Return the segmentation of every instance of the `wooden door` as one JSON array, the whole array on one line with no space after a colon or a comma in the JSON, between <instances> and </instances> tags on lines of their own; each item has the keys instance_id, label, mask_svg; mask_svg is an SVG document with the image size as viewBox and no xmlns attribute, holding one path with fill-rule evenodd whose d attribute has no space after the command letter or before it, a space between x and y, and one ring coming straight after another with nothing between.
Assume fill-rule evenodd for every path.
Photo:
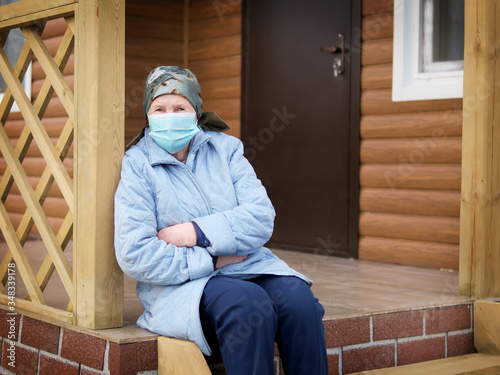
<instances>
[{"instance_id":1,"label":"wooden door","mask_svg":"<svg viewBox=\"0 0 500 375\"><path fill-rule=\"evenodd\" d=\"M246 154L266 188L277 212L274 233L268 246L355 257L357 256L359 127L360 23L361 14L360 1L334 0L247 0L243 5L242 139L245 145ZM339 33L344 36L344 72L335 77L332 66L335 58L341 58L341 53L321 52L320 47L340 47Z\"/></svg>"}]
</instances>

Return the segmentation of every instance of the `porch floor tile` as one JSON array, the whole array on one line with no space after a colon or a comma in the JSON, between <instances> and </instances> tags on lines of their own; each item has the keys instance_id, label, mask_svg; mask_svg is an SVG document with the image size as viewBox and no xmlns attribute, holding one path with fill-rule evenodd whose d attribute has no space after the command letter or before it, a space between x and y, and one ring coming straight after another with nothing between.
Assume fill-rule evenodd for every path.
<instances>
[{"instance_id":1,"label":"porch floor tile","mask_svg":"<svg viewBox=\"0 0 500 375\"><path fill-rule=\"evenodd\" d=\"M274 253L287 262L290 266L314 280L313 292L323 305L326 311L325 318L367 315L384 312L405 311L427 307L455 304L471 300L472 299L460 296L458 290L458 271L432 269L334 257L323 256L283 250L273 250Z\"/></svg>"}]
</instances>

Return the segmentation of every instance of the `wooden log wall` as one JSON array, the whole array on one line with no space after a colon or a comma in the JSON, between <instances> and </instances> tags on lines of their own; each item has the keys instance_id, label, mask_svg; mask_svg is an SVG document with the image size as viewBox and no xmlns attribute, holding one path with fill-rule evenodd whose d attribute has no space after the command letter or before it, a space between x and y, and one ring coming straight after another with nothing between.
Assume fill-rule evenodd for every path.
<instances>
[{"instance_id":1,"label":"wooden log wall","mask_svg":"<svg viewBox=\"0 0 500 375\"><path fill-rule=\"evenodd\" d=\"M359 259L437 268L458 269L461 161L462 99L392 102L393 0L363 0L362 42L361 112L360 183Z\"/></svg>"},{"instance_id":2,"label":"wooden log wall","mask_svg":"<svg viewBox=\"0 0 500 375\"><path fill-rule=\"evenodd\" d=\"M184 57L184 39L185 35L184 24L185 13L184 0L168 0L164 1L148 0L126 0L126 32L125 69L126 73L125 90L125 145L146 125L142 107L144 83L148 74L154 67L162 65L170 65L185 66Z\"/></svg>"},{"instance_id":3,"label":"wooden log wall","mask_svg":"<svg viewBox=\"0 0 500 375\"><path fill-rule=\"evenodd\" d=\"M147 75L156 65L176 65L186 67L192 70L199 80L202 88L203 102L203 110L216 112L230 125L231 129L228 134L240 136L241 66L241 2L236 1L188 0L169 0L165 2L128 0L126 6L126 143L144 126L144 118L142 110L142 102L144 82Z\"/></svg>"},{"instance_id":4,"label":"wooden log wall","mask_svg":"<svg viewBox=\"0 0 500 375\"><path fill-rule=\"evenodd\" d=\"M228 134L240 137L241 86L242 19L241 10L241 1L223 0L219 1L207 0L190 0L189 9L188 66L198 78L202 87L203 105L203 110L216 112L223 119L227 122L231 129Z\"/></svg>"}]
</instances>

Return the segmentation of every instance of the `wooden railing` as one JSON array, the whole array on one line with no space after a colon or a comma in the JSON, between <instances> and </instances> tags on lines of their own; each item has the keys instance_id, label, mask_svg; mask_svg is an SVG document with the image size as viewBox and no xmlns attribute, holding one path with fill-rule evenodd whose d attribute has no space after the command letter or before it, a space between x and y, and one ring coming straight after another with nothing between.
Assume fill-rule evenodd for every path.
<instances>
[{"instance_id":1,"label":"wooden railing","mask_svg":"<svg viewBox=\"0 0 500 375\"><path fill-rule=\"evenodd\" d=\"M113 194L118 181L124 138L123 118L124 88L124 24L125 4L123 0L49 0L43 1L26 0L2 7L0 14L0 72L7 85L0 107L0 151L8 166L0 182L0 227L9 248L0 265L0 304L67 322L95 329L122 326L123 276L116 263L113 250ZM67 120L54 146L43 125L42 119L54 92L67 113ZM56 183L69 209L56 234L42 207L49 190ZM46 78L34 102L26 95L21 82L34 56L43 69ZM34 224L47 250L45 258L36 275L23 248ZM47 165L34 189L22 164L33 139ZM53 57L40 36L48 20L63 17L68 26ZM69 301L66 310L48 305L43 293L55 270L59 276ZM27 208L17 229L12 223L4 204L15 181ZM12 66L3 48L9 31L19 27L26 40L16 64ZM25 122L25 126L14 148L4 127L15 100ZM13 262L27 290L26 298L16 298L5 288ZM75 93L71 90L62 73L74 49L75 56ZM63 162L73 145L74 181L70 177ZM73 268L68 262L63 251L73 239Z\"/></svg>"}]
</instances>

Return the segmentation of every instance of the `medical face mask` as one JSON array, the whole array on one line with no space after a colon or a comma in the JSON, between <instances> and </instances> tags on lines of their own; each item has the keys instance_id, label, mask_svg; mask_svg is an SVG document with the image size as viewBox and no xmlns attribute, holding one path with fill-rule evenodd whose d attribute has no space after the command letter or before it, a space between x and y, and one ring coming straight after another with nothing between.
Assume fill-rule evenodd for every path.
<instances>
[{"instance_id":1,"label":"medical face mask","mask_svg":"<svg viewBox=\"0 0 500 375\"><path fill-rule=\"evenodd\" d=\"M199 130L196 124L196 113L164 113L158 114L148 115L149 126L151 130L149 134L155 142L171 154L175 154L186 146Z\"/></svg>"}]
</instances>

